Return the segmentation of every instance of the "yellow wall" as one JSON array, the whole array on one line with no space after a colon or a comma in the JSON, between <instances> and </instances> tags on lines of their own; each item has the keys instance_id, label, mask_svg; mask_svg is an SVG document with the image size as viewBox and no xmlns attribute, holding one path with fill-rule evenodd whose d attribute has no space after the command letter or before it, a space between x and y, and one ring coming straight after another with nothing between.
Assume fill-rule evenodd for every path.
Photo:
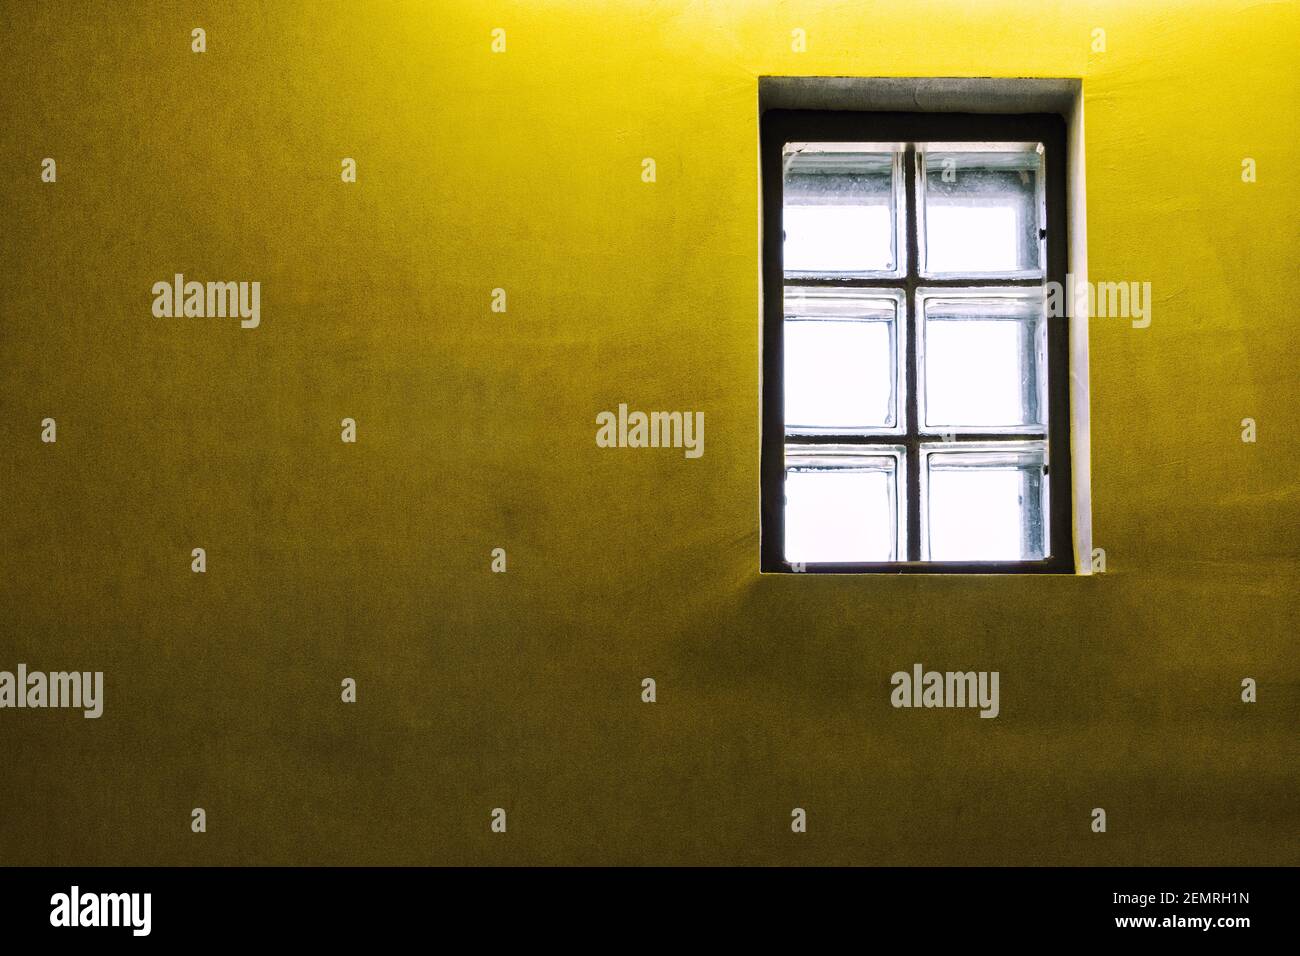
<instances>
[{"instance_id":1,"label":"yellow wall","mask_svg":"<svg viewBox=\"0 0 1300 956\"><path fill-rule=\"evenodd\" d=\"M11 863L1297 863L1300 670L1297 665L1297 152L1296 3L306 3L156 5L26 4L8 6L0 32L2 228L0 418L4 447L1 668L104 670L106 713L97 722L66 711L0 711L0 861ZM1152 327L1095 319L1090 340L1094 536L1109 562L1102 577L759 577L758 75L1079 76L1085 83L1090 278L1153 283ZM889 674L914 664L1001 671L1002 715L890 709ZM596 448L594 415L618 406L706 411L705 456ZM262 326L152 317L150 287L174 275L262 282ZM338 701L343 676L359 680L358 704ZM490 810L509 810L508 834L489 833ZM809 833L789 832L793 806L809 810ZM343 416L359 421L357 445L338 441ZM507 288L509 313L489 312L491 288ZM489 551L507 548L509 572L489 573ZM208 573L190 573L190 548L207 548ZM358 159L359 182L339 182L343 156ZM1107 808L1108 833L1089 832L1091 808ZM190 833L190 808L207 809L208 833ZM639 702L644 676L658 679L658 704ZM38 440L45 416L58 419L57 445ZM1258 704L1238 700L1246 676L1259 680ZM39 182L44 156L57 158L58 183ZM507 53L490 53L491 28L507 29ZM642 157L657 159L658 183L640 181ZM190 52L192 27L207 29L207 53ZM1257 419L1258 443L1240 441L1242 418ZM807 30L808 52L790 52L791 29ZM1241 182L1242 158L1258 161L1258 183ZM1093 28L1106 29L1107 52L1089 52Z\"/></svg>"}]
</instances>

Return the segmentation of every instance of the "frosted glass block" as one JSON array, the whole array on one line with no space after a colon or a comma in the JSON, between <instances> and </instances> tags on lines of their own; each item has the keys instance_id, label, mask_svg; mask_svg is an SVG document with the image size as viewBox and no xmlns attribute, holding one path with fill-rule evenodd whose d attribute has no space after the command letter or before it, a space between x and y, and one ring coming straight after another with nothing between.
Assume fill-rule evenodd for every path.
<instances>
[{"instance_id":1,"label":"frosted glass block","mask_svg":"<svg viewBox=\"0 0 1300 956\"><path fill-rule=\"evenodd\" d=\"M1048 554L1047 501L1047 481L1043 471L1045 451L1043 443L1016 443L1011 450L1004 445L997 451L985 445L982 450L955 450L962 446L946 445L944 451L930 451L925 457L923 561L1017 561L1042 559Z\"/></svg>"},{"instance_id":2,"label":"frosted glass block","mask_svg":"<svg viewBox=\"0 0 1300 956\"><path fill-rule=\"evenodd\" d=\"M921 290L920 352L923 370L922 417L926 430L1040 430L1046 421L1046 332L1043 294L1036 290L1002 290L970 295L953 295Z\"/></svg>"},{"instance_id":3,"label":"frosted glass block","mask_svg":"<svg viewBox=\"0 0 1300 956\"><path fill-rule=\"evenodd\" d=\"M828 143L790 143L785 146L783 184L784 271L788 274L839 275L894 275L899 273L899 250L897 213L900 178L896 151L862 144Z\"/></svg>"},{"instance_id":4,"label":"frosted glass block","mask_svg":"<svg viewBox=\"0 0 1300 956\"><path fill-rule=\"evenodd\" d=\"M919 168L923 171L920 210L923 226L920 233L921 274L927 276L981 275L994 276L1035 276L1043 274L1045 241L1040 231L1045 225L1043 158L1036 144L978 144L979 148L936 150L933 144L920 155Z\"/></svg>"},{"instance_id":5,"label":"frosted glass block","mask_svg":"<svg viewBox=\"0 0 1300 956\"><path fill-rule=\"evenodd\" d=\"M785 480L785 534L784 551L787 562L883 562L897 560L899 535L898 455L894 454L871 454L806 446L787 446Z\"/></svg>"},{"instance_id":6,"label":"frosted glass block","mask_svg":"<svg viewBox=\"0 0 1300 956\"><path fill-rule=\"evenodd\" d=\"M889 430L900 422L900 386L897 363L902 293L865 293L858 291L790 288L786 291L784 334L784 402L786 431L807 433Z\"/></svg>"}]
</instances>

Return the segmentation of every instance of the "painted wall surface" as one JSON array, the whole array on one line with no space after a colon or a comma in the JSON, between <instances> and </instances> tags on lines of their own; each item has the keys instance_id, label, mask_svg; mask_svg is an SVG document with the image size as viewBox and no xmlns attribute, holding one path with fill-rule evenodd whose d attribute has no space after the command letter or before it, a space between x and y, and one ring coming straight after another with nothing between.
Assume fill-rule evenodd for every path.
<instances>
[{"instance_id":1,"label":"painted wall surface","mask_svg":"<svg viewBox=\"0 0 1300 956\"><path fill-rule=\"evenodd\" d=\"M1297 137L1297 3L718 2L272 3L5 4L1 33L0 228L1 669L104 671L104 716L90 721L69 710L0 710L0 862L32 864L427 863L1300 864L1300 663L1297 659ZM771 75L1083 77L1090 278L1152 283L1152 325L1095 318L1090 337L1094 544L1107 552L1107 573L1089 578L759 576L759 197L757 77ZM918 662L938 670L999 670L1002 714L891 708L889 676ZM705 411L705 453L597 448L594 416L618 407ZM261 323L153 317L151 287L173 278L262 282ZM808 810L808 833L791 833L791 808ZM508 833L488 829L494 807L508 810ZM357 679L357 703L340 702L342 678ZM341 158L357 159L357 183L341 182ZM657 679L658 702L641 703L642 678ZM356 444L339 441L344 416L359 424ZM57 183L41 182L42 158L57 159ZM492 289L507 289L507 313L490 311ZM192 548L206 548L207 573L191 572ZM489 571L495 547L507 549L507 573ZM44 417L57 420L57 443L39 440ZM1240 701L1245 677L1258 681L1258 703ZM190 832L194 807L207 810L207 833ZM1107 833L1089 829L1095 807L1107 809ZM207 52L191 52L192 28L206 29ZM1257 442L1242 442L1242 418L1257 421Z\"/></svg>"}]
</instances>

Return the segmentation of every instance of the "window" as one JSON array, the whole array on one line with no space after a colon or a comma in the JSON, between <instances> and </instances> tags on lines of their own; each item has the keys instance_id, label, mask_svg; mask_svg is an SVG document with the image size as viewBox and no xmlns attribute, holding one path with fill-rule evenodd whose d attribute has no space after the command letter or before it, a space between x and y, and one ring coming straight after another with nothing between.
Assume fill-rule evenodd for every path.
<instances>
[{"instance_id":1,"label":"window","mask_svg":"<svg viewBox=\"0 0 1300 956\"><path fill-rule=\"evenodd\" d=\"M1067 318L1047 314L1047 282L1065 283L1065 128L1059 115L920 114L774 110L763 115L764 272L762 562L763 571L856 572L1070 572L1074 570L1071 520Z\"/></svg>"}]
</instances>

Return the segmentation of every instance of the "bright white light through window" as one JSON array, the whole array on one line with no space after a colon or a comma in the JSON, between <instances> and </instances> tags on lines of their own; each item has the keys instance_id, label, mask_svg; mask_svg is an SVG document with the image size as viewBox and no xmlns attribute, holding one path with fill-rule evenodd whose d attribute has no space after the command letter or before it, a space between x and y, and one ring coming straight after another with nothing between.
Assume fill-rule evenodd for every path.
<instances>
[{"instance_id":1,"label":"bright white light through window","mask_svg":"<svg viewBox=\"0 0 1300 956\"><path fill-rule=\"evenodd\" d=\"M785 352L786 421L789 425L816 428L846 428L888 424L891 416L893 358L891 352L889 326L881 322L796 320L786 322Z\"/></svg>"},{"instance_id":2,"label":"bright white light through window","mask_svg":"<svg viewBox=\"0 0 1300 956\"><path fill-rule=\"evenodd\" d=\"M927 276L998 275L1032 276L1041 274L1043 239L1041 232L1043 202L1042 155L1033 144L985 144L985 149L922 148L918 158L924 184L918 207L925 223L919 238L922 257L920 273Z\"/></svg>"},{"instance_id":3,"label":"bright white light through window","mask_svg":"<svg viewBox=\"0 0 1300 956\"><path fill-rule=\"evenodd\" d=\"M898 329L905 300L900 292L788 287L785 292L784 354L785 418L787 429L820 432L842 430L878 430L894 428L899 418L896 351Z\"/></svg>"},{"instance_id":4,"label":"bright white light through window","mask_svg":"<svg viewBox=\"0 0 1300 956\"><path fill-rule=\"evenodd\" d=\"M1028 562L1048 557L1046 333L1042 284L1045 274L1043 150L1035 143L914 144L792 143L784 151L783 262L786 275L782 345L784 446L784 556L787 562L820 564ZM912 182L917 222L907 222L908 206L900 194ZM907 262L908 234L913 234L918 261ZM907 340L915 334L915 364L909 368ZM909 517L921 534L909 542Z\"/></svg>"},{"instance_id":5,"label":"bright white light through window","mask_svg":"<svg viewBox=\"0 0 1300 956\"><path fill-rule=\"evenodd\" d=\"M890 209L880 206L856 205L787 206L785 224L785 260L789 271L815 273L884 271L892 269L893 252L891 242L892 215Z\"/></svg>"},{"instance_id":6,"label":"bright white light through window","mask_svg":"<svg viewBox=\"0 0 1300 956\"><path fill-rule=\"evenodd\" d=\"M971 424L1019 422L1021 416L1021 391L1020 366L1017 357L1018 329L1010 323L988 322L933 322L926 325L927 424L934 426L964 422Z\"/></svg>"},{"instance_id":7,"label":"bright white light through window","mask_svg":"<svg viewBox=\"0 0 1300 956\"><path fill-rule=\"evenodd\" d=\"M959 430L1040 426L1044 423L1045 348L1044 299L1037 289L1007 289L1000 294L955 296L923 288L918 309L924 379L921 416L926 428Z\"/></svg>"},{"instance_id":8,"label":"bright white light through window","mask_svg":"<svg viewBox=\"0 0 1300 956\"><path fill-rule=\"evenodd\" d=\"M786 272L831 275L893 274L897 263L895 206L899 188L897 154L885 148L866 144L818 143L791 143L784 150L783 258Z\"/></svg>"},{"instance_id":9,"label":"bright white light through window","mask_svg":"<svg viewBox=\"0 0 1300 956\"><path fill-rule=\"evenodd\" d=\"M897 516L894 459L856 460L850 458L837 466L817 457L814 449L804 448L809 453L788 455L785 485L787 526L786 555L790 561L883 562L896 560Z\"/></svg>"},{"instance_id":10,"label":"bright white light through window","mask_svg":"<svg viewBox=\"0 0 1300 956\"><path fill-rule=\"evenodd\" d=\"M1017 560L1022 559L1020 477L1016 471L991 469L983 472L941 471L932 472L929 481L929 559L934 560L959 560L975 558L982 560Z\"/></svg>"},{"instance_id":11,"label":"bright white light through window","mask_svg":"<svg viewBox=\"0 0 1300 956\"><path fill-rule=\"evenodd\" d=\"M953 462L960 460L958 455L932 456L928 480L928 534L923 549L925 560L941 561L988 560L1017 561L1041 558L1044 554L1042 537L1045 532L1039 497L1032 491L1039 486L1025 470L994 465L985 467L935 467L935 458L946 458Z\"/></svg>"},{"instance_id":12,"label":"bright white light through window","mask_svg":"<svg viewBox=\"0 0 1300 956\"><path fill-rule=\"evenodd\" d=\"M1017 240L1017 209L1004 206L974 207L936 204L932 202L927 207L927 249L929 260L938 271L962 271L995 273L1014 272L1019 266Z\"/></svg>"}]
</instances>

